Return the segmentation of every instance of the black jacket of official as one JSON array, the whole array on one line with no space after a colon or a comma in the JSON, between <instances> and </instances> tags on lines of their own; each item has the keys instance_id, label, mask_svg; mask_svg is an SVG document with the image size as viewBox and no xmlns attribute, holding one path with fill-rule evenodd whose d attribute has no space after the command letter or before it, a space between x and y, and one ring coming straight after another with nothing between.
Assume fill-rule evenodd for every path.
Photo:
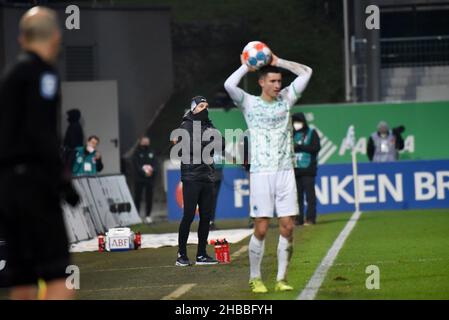
<instances>
[{"instance_id":1,"label":"black jacket of official","mask_svg":"<svg viewBox=\"0 0 449 320\"><path fill-rule=\"evenodd\" d=\"M61 158L59 132L60 106L60 83L59 76L55 68L43 60L35 53L26 51L20 54L16 63L7 69L0 80L0 171L21 170L27 170L27 168L44 173L48 183L52 186L53 191L61 193L64 198L66 192L75 195L70 183L70 177L64 175ZM69 202L76 201L76 197Z\"/></svg>"},{"instance_id":2,"label":"black jacket of official","mask_svg":"<svg viewBox=\"0 0 449 320\"><path fill-rule=\"evenodd\" d=\"M310 165L306 168L295 168L295 175L306 176L316 176L317 172L317 156L320 149L320 139L316 131L317 130L312 129L311 140L309 144L302 144L294 143L294 152L297 153L302 152L311 154L311 160ZM303 128L297 131L293 130L293 136L298 132L302 132L302 136L305 137L307 133L310 128L303 112L292 114L292 122L301 122L304 124Z\"/></svg>"},{"instance_id":3,"label":"black jacket of official","mask_svg":"<svg viewBox=\"0 0 449 320\"><path fill-rule=\"evenodd\" d=\"M180 128L186 130L189 136L189 145L190 145L188 157L181 152L179 155L182 156L181 167L181 180L186 181L215 182L215 169L213 161L214 152L212 147L212 151L203 159L202 155L204 150L209 144L214 142L214 138L204 141L202 141L205 134L211 133L207 130L215 130L217 135L221 140L222 146L221 150L223 151L224 147L224 139L213 125L210 119L202 113L194 114L189 110L184 116ZM194 135L194 121L201 129L201 134ZM194 153L194 144L198 147L200 152ZM176 143L187 143L180 138Z\"/></svg>"},{"instance_id":4,"label":"black jacket of official","mask_svg":"<svg viewBox=\"0 0 449 320\"><path fill-rule=\"evenodd\" d=\"M135 177L137 181L152 183L157 173L158 169L158 165L154 150L150 147L148 147L138 145L132 155L133 166L136 174ZM151 165L153 169L153 174L150 176L146 175L145 171L143 169L144 165Z\"/></svg>"},{"instance_id":5,"label":"black jacket of official","mask_svg":"<svg viewBox=\"0 0 449 320\"><path fill-rule=\"evenodd\" d=\"M45 169L46 173L52 177L59 177L62 168L59 150L58 127L60 112L60 94L59 77L55 69L44 61L36 54L29 52L24 52L19 57L17 63L7 70L0 83L0 101L1 105L0 112L0 165L4 167L30 163L38 165Z\"/></svg>"}]
</instances>

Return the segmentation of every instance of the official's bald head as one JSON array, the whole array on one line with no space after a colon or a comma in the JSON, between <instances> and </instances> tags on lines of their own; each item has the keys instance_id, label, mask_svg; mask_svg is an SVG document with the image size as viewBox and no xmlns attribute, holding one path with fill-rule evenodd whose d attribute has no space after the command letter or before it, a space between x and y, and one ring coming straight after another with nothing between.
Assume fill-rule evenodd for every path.
<instances>
[{"instance_id":1,"label":"official's bald head","mask_svg":"<svg viewBox=\"0 0 449 320\"><path fill-rule=\"evenodd\" d=\"M23 50L32 51L49 63L55 63L60 50L61 40L61 31L58 24L58 20L56 12L47 8L37 6L28 10L21 19L20 24L20 32L19 41Z\"/></svg>"},{"instance_id":2,"label":"official's bald head","mask_svg":"<svg viewBox=\"0 0 449 320\"><path fill-rule=\"evenodd\" d=\"M57 16L56 12L50 9L42 7L37 6L30 9L25 13L21 19L20 24L20 33L24 41L28 43L37 42L46 42L50 40L55 34L59 32L59 28L58 23Z\"/></svg>"}]
</instances>

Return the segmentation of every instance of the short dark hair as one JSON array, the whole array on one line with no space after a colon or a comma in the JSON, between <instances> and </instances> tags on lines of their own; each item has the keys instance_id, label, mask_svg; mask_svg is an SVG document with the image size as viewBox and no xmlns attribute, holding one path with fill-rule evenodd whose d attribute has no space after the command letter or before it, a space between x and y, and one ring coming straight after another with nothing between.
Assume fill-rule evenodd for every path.
<instances>
[{"instance_id":1,"label":"short dark hair","mask_svg":"<svg viewBox=\"0 0 449 320\"><path fill-rule=\"evenodd\" d=\"M270 65L266 65L268 66L261 67L259 70L258 75L259 79L263 78L269 73L281 73L281 71L278 67Z\"/></svg>"},{"instance_id":2,"label":"short dark hair","mask_svg":"<svg viewBox=\"0 0 449 320\"><path fill-rule=\"evenodd\" d=\"M99 137L95 135L92 135L88 137L87 141L91 141L93 139L97 140L99 143L100 141Z\"/></svg>"}]
</instances>

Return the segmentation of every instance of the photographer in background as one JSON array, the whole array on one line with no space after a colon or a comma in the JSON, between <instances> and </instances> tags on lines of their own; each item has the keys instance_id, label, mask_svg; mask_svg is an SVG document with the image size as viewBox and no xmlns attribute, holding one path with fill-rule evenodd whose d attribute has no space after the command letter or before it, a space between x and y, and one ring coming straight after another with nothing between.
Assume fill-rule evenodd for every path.
<instances>
[{"instance_id":1,"label":"photographer in background","mask_svg":"<svg viewBox=\"0 0 449 320\"><path fill-rule=\"evenodd\" d=\"M101 139L94 135L88 138L86 146L77 147L72 154L71 158L70 163L72 163L72 173L74 176L95 175L103 170L104 165L102 161L101 154L97 151L97 147Z\"/></svg>"},{"instance_id":2,"label":"photographer in background","mask_svg":"<svg viewBox=\"0 0 449 320\"><path fill-rule=\"evenodd\" d=\"M388 125L385 121L380 121L377 127L377 131L373 133L370 137L368 141L367 148L367 156L371 162L386 162L395 161L399 159L399 151L404 148L404 140L401 135L405 131L405 127L402 125L391 130Z\"/></svg>"}]
</instances>

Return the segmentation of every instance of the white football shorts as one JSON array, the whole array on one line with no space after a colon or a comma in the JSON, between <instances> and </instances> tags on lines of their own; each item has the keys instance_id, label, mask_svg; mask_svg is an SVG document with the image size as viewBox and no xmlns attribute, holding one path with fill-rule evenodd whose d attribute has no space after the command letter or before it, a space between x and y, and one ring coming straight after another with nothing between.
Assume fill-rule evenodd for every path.
<instances>
[{"instance_id":1,"label":"white football shorts","mask_svg":"<svg viewBox=\"0 0 449 320\"><path fill-rule=\"evenodd\" d=\"M250 216L254 218L261 218L263 217L272 218L276 215L277 217L294 216L299 214L296 183L294 169L286 170L274 172L262 172L250 173Z\"/></svg>"}]
</instances>

